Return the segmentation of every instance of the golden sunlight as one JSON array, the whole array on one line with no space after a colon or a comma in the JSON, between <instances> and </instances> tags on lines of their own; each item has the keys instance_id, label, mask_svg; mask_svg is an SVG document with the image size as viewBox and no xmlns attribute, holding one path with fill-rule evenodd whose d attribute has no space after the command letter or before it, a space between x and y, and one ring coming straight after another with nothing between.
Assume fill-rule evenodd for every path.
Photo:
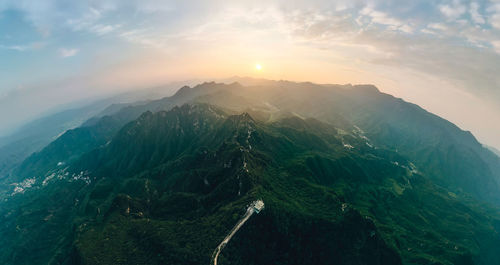
<instances>
[{"instance_id":1,"label":"golden sunlight","mask_svg":"<svg viewBox=\"0 0 500 265\"><path fill-rule=\"evenodd\" d=\"M258 71L262 70L262 66L260 64L256 64L255 67L256 70Z\"/></svg>"}]
</instances>

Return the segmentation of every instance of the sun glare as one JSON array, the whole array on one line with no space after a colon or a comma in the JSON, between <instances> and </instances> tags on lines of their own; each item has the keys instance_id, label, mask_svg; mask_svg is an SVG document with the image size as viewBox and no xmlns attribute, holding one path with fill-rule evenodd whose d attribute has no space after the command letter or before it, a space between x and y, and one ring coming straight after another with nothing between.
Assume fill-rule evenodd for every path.
<instances>
[{"instance_id":1,"label":"sun glare","mask_svg":"<svg viewBox=\"0 0 500 265\"><path fill-rule=\"evenodd\" d=\"M256 70L258 71L262 70L262 66L260 64L256 64L255 67Z\"/></svg>"}]
</instances>

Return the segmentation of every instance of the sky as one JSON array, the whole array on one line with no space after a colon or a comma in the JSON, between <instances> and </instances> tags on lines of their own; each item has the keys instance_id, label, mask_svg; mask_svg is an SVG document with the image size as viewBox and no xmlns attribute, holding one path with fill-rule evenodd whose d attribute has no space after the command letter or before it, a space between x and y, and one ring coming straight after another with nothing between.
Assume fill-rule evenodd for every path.
<instances>
[{"instance_id":1,"label":"sky","mask_svg":"<svg viewBox=\"0 0 500 265\"><path fill-rule=\"evenodd\" d=\"M0 0L0 136L25 122L62 105L67 106L74 102L111 95L118 92L151 87L171 82L196 79L207 80L241 76L322 83L353 84L374 84L382 91L414 103L453 122L463 129L471 131L483 143L500 148L500 0L424 0L418 1L384 0L359 1L355 0L326 1L320 0L247 1L191 0L175 1L143 0ZM255 64L261 64L262 70L256 70Z\"/></svg>"}]
</instances>

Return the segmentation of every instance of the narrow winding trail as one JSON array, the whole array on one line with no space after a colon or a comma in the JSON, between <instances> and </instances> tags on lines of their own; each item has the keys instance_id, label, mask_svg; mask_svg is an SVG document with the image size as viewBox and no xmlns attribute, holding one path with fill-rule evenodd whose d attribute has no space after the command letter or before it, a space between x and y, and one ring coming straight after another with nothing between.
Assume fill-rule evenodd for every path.
<instances>
[{"instance_id":1,"label":"narrow winding trail","mask_svg":"<svg viewBox=\"0 0 500 265\"><path fill-rule=\"evenodd\" d=\"M264 210L264 203L261 199L256 201L252 202L250 206L248 207L246 212L244 216L240 219L230 232L218 246L215 250L212 256L213 257L212 262L213 265L217 265L217 260L220 253L234 235L245 223L254 213L259 213L263 208Z\"/></svg>"}]
</instances>

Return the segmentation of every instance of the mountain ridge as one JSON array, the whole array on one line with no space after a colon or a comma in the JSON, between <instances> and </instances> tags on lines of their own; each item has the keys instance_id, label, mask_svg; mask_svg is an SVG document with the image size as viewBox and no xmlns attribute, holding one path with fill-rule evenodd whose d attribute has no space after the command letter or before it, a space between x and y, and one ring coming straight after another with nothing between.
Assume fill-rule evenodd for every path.
<instances>
[{"instance_id":1,"label":"mountain ridge","mask_svg":"<svg viewBox=\"0 0 500 265\"><path fill-rule=\"evenodd\" d=\"M269 82L264 86L247 87L239 84L220 84L212 82L188 88L173 96L139 105L132 105L91 120L82 127L68 132L39 153L27 159L10 179L16 183L4 183L0 206L0 229L5 245L9 242L14 246L0 253L0 260L7 264L32 264L34 260L54 264L139 264L147 257L151 263L170 263L195 264L208 263L211 253L248 203L258 198L266 201L266 209L237 233L220 258L220 263L241 264L391 264L497 264L500 260L493 247L499 244L500 216L492 198L479 196L486 188L496 189L488 181L495 178L493 174L476 178L482 171L476 167L493 163L490 154L476 148L478 143L467 134L422 109L384 95L370 87L353 91L340 86L325 87L308 83ZM464 180L480 181L469 187L456 176L436 169L459 170L454 161L464 164L469 157L472 168L459 176ZM431 133L423 134L420 123L411 124L415 119L430 120L438 124L430 127ZM81 130L100 136L91 141L77 135ZM38 240L46 246L45 250L29 247ZM24 256L16 249L32 249L34 253ZM53 238L43 240L44 230L52 231ZM449 154L455 155L454 160L444 160ZM435 145L434 140L443 143L444 148ZM27 234L31 235L29 240L22 238ZM436 135L450 136L435 139ZM417 153L410 149L420 147Z\"/></svg>"}]
</instances>

